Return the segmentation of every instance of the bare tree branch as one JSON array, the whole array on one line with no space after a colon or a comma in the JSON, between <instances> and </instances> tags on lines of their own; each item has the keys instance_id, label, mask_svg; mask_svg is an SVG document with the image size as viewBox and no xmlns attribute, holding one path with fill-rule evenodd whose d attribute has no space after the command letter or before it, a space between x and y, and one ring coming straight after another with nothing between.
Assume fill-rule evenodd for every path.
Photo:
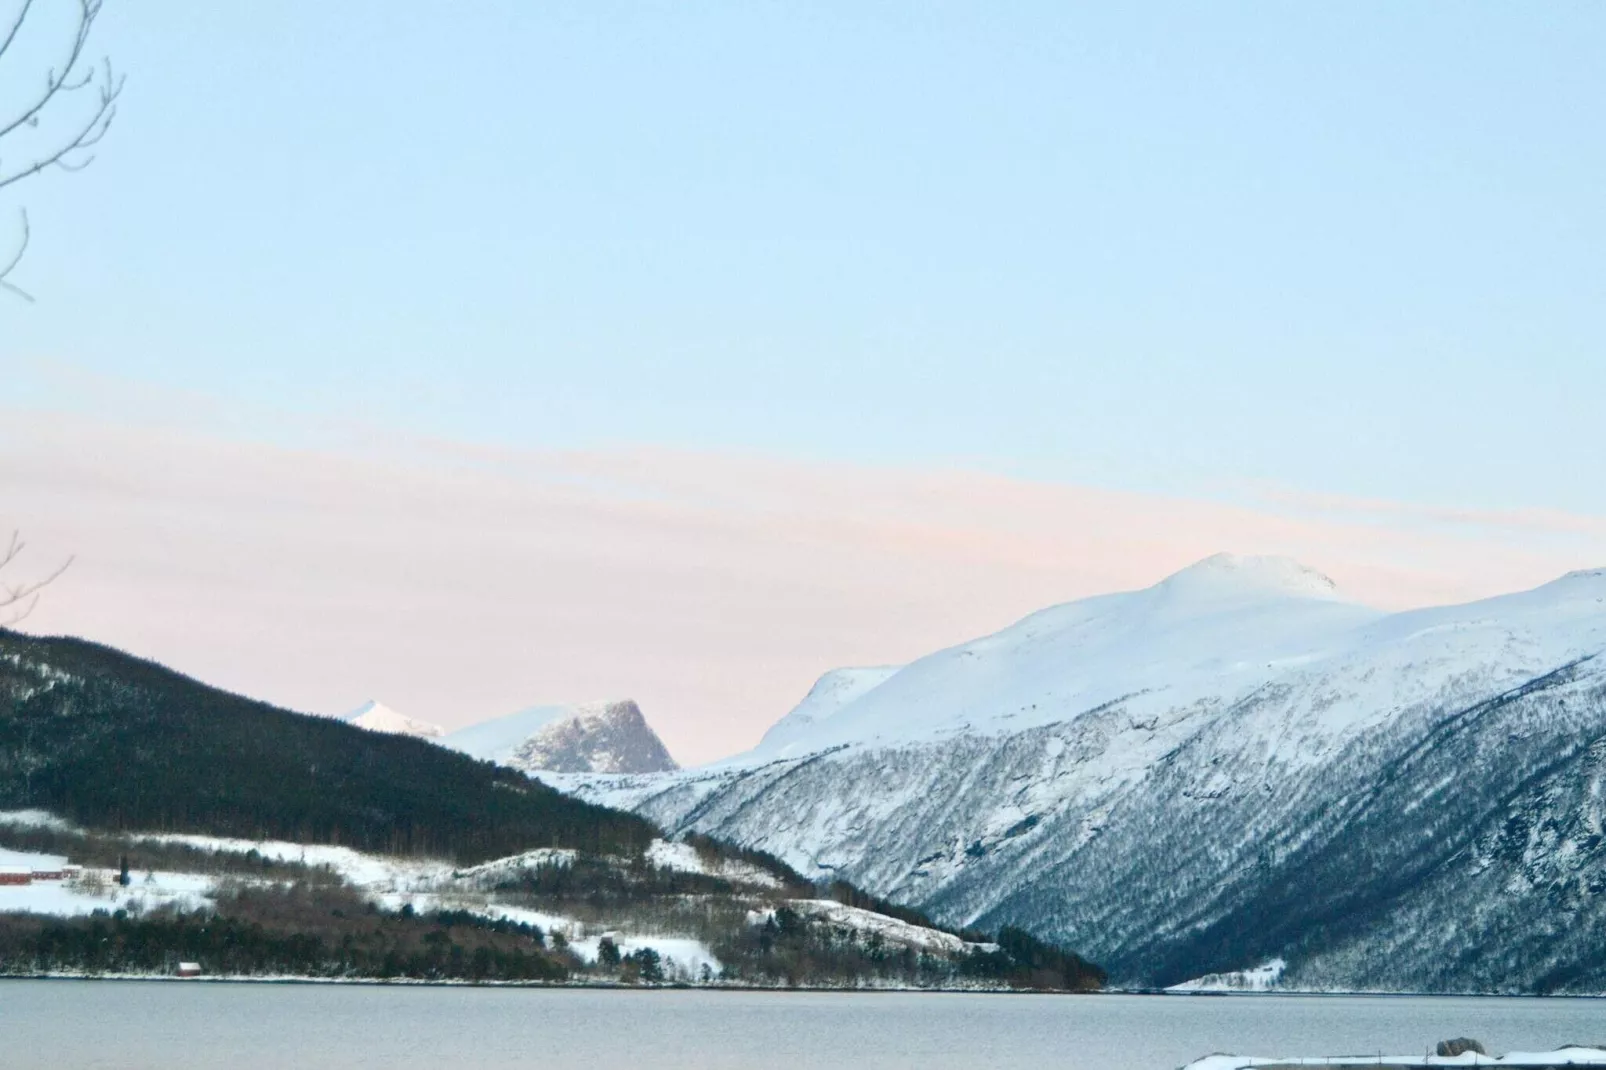
<instances>
[{"instance_id":1,"label":"bare tree branch","mask_svg":"<svg viewBox=\"0 0 1606 1070\"><path fill-rule=\"evenodd\" d=\"M0 104L0 189L4 189L53 167L69 172L82 170L95 159L90 151L102 140L116 115L116 105L125 81L105 59L100 64L84 63L85 49L104 0L69 0L76 10L68 44L35 90L25 91L20 101L8 107ZM94 90L95 100L86 117L69 124L57 136L35 136L53 113L50 105L85 90ZM33 17L53 0L21 0L16 13L0 38L0 69L16 61L18 44ZM28 222L24 215L22 240L15 253L0 270L0 288L31 301L26 293L6 280L21 260L29 242ZM18 160L14 151L22 138L35 142L22 149Z\"/></svg>"},{"instance_id":2,"label":"bare tree branch","mask_svg":"<svg viewBox=\"0 0 1606 1070\"><path fill-rule=\"evenodd\" d=\"M10 261L0 267L0 287L31 303L35 300L32 296L8 280L9 273L18 265L25 254L30 241L31 234L26 210L20 212L21 222L21 236L16 249Z\"/></svg>"},{"instance_id":3,"label":"bare tree branch","mask_svg":"<svg viewBox=\"0 0 1606 1070\"><path fill-rule=\"evenodd\" d=\"M101 0L76 0L79 10L78 21L68 53L61 64L48 72L40 91L35 95L25 100L22 110L9 121L0 122L0 140L24 125L32 125L40 114L59 92L76 90L88 84L87 77L74 84L69 83L75 74L94 21L101 9ZM28 0L7 45L14 43L15 36L27 18L33 2Z\"/></svg>"},{"instance_id":4,"label":"bare tree branch","mask_svg":"<svg viewBox=\"0 0 1606 1070\"><path fill-rule=\"evenodd\" d=\"M18 10L15 18L5 37L4 41L0 43L0 55L4 54L14 42L27 19L34 0L24 0Z\"/></svg>"},{"instance_id":5,"label":"bare tree branch","mask_svg":"<svg viewBox=\"0 0 1606 1070\"><path fill-rule=\"evenodd\" d=\"M32 613L36 607L42 590L61 576L71 565L74 559L70 557L56 569L41 579L27 582L13 582L0 576L0 628L11 627L20 622ZM6 548L0 555L0 575L15 562L26 546L18 532L14 531Z\"/></svg>"}]
</instances>

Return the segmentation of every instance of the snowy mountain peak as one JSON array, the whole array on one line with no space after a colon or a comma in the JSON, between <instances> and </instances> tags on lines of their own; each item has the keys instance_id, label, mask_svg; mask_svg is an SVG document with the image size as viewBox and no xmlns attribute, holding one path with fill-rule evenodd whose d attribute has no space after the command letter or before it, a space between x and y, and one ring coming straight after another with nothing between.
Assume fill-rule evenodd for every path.
<instances>
[{"instance_id":1,"label":"snowy mountain peak","mask_svg":"<svg viewBox=\"0 0 1606 1070\"><path fill-rule=\"evenodd\" d=\"M1157 584L1156 589L1186 598L1212 600L1276 596L1337 598L1337 586L1331 578L1288 557L1217 553L1183 569Z\"/></svg>"},{"instance_id":2,"label":"snowy mountain peak","mask_svg":"<svg viewBox=\"0 0 1606 1070\"><path fill-rule=\"evenodd\" d=\"M1594 568L1571 571L1565 574L1557 580L1555 584L1582 585L1595 585L1606 587L1606 568Z\"/></svg>"},{"instance_id":3,"label":"snowy mountain peak","mask_svg":"<svg viewBox=\"0 0 1606 1070\"><path fill-rule=\"evenodd\" d=\"M428 739L434 739L444 736L444 731L440 726L405 716L375 700L371 700L341 718L346 722L371 731L412 736Z\"/></svg>"},{"instance_id":4,"label":"snowy mountain peak","mask_svg":"<svg viewBox=\"0 0 1606 1070\"><path fill-rule=\"evenodd\" d=\"M538 706L454 732L442 743L472 756L527 771L620 773L666 772L679 768L646 720L636 702L628 699L559 706Z\"/></svg>"},{"instance_id":5,"label":"snowy mountain peak","mask_svg":"<svg viewBox=\"0 0 1606 1070\"><path fill-rule=\"evenodd\" d=\"M799 704L766 732L760 744L760 750L786 755L788 746L795 743L811 730L866 693L888 680L900 670L901 666L843 667L828 671L819 678Z\"/></svg>"}]
</instances>

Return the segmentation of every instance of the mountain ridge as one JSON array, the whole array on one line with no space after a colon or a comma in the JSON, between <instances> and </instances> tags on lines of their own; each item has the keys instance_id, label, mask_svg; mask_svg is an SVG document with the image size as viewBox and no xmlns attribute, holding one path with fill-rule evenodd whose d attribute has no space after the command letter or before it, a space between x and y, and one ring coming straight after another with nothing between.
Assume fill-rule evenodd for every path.
<instances>
[{"instance_id":1,"label":"mountain ridge","mask_svg":"<svg viewBox=\"0 0 1606 1070\"><path fill-rule=\"evenodd\" d=\"M1468 604L1387 614L1341 601L1312 571L1272 565L1274 583L1211 559L1149 588L1049 608L985 638L919 658L790 740L784 756L760 749L709 767L656 777L549 778L569 791L633 808L672 830L698 830L775 853L806 874L841 873L872 892L909 902L952 924L1014 924L1085 949L1127 984L1164 985L1287 958L1286 984L1355 988L1536 991L1561 982L1606 988L1606 966L1590 966L1584 943L1534 937L1554 923L1535 897L1539 872L1570 886L1606 889L1604 772L1590 764L1606 743L1606 570L1583 570L1533 590ZM1490 926L1490 962L1474 961L1453 941L1451 919ZM1570 906L1572 931L1606 933L1606 907ZM1389 919L1412 911L1435 920L1415 942ZM1442 876L1472 863L1484 867L1459 884Z\"/></svg>"}]
</instances>

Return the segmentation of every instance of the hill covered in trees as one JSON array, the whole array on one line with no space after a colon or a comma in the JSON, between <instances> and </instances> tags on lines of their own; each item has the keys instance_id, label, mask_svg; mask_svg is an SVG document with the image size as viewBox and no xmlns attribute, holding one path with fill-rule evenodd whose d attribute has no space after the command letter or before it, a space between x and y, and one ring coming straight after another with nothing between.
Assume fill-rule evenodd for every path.
<instances>
[{"instance_id":1,"label":"hill covered in trees","mask_svg":"<svg viewBox=\"0 0 1606 1070\"><path fill-rule=\"evenodd\" d=\"M156 664L84 640L32 637L0 629L0 811L43 810L59 820L11 819L0 823L0 848L74 860L86 874L58 896L78 906L50 918L9 909L0 897L0 974L165 972L179 959L200 961L209 973L380 979L634 983L700 983L818 987L965 987L1086 990L1102 986L1104 972L1073 954L1009 929L998 936L944 929L920 913L872 896L844 881L813 883L771 855L695 834L671 842L645 818L569 797L523 774L410 736L367 731L335 719L298 714L213 688ZM162 891L175 874L208 878L187 901ZM684 961L659 956L665 933Z\"/></svg>"},{"instance_id":2,"label":"hill covered in trees","mask_svg":"<svg viewBox=\"0 0 1606 1070\"><path fill-rule=\"evenodd\" d=\"M204 834L331 844L397 854L429 854L469 864L538 847L570 848L593 853L638 854L657 833L643 818L572 799L521 774L413 738L368 732L333 719L299 714L213 688L156 664L80 639L32 637L0 629L0 809L39 808L92 828Z\"/></svg>"}]
</instances>

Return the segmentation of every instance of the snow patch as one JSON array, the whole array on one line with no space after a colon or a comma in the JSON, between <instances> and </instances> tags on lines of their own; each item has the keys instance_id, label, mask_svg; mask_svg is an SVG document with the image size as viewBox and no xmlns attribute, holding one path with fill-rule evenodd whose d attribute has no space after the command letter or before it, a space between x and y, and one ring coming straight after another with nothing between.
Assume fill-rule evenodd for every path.
<instances>
[{"instance_id":1,"label":"snow patch","mask_svg":"<svg viewBox=\"0 0 1606 1070\"><path fill-rule=\"evenodd\" d=\"M1256 968L1244 970L1210 974L1171 986L1165 991L1178 993L1197 992L1266 991L1278 986L1287 966L1285 959L1276 958Z\"/></svg>"},{"instance_id":2,"label":"snow patch","mask_svg":"<svg viewBox=\"0 0 1606 1070\"><path fill-rule=\"evenodd\" d=\"M450 877L454 867L447 861L374 855L339 846L302 844L275 840L253 840L186 834L165 834L138 834L132 837L136 841L181 844L203 850L239 853L256 853L272 860L329 868L355 887L376 891L424 890Z\"/></svg>"},{"instance_id":3,"label":"snow patch","mask_svg":"<svg viewBox=\"0 0 1606 1070\"><path fill-rule=\"evenodd\" d=\"M786 905L800 914L867 934L877 934L889 943L919 949L955 954L971 950L997 950L994 944L972 944L955 935L917 925L831 900L790 900ZM750 920L756 918L759 924L774 916L774 911L750 913Z\"/></svg>"},{"instance_id":4,"label":"snow patch","mask_svg":"<svg viewBox=\"0 0 1606 1070\"><path fill-rule=\"evenodd\" d=\"M1383 1055L1280 1057L1274 1058L1215 1054L1190 1062L1183 1070L1247 1070L1252 1067L1317 1066L1349 1066L1442 1067L1481 1066L1521 1068L1542 1068L1574 1065L1599 1067L1606 1066L1606 1049L1573 1046L1546 1052L1511 1052L1501 1056L1491 1056L1468 1052L1456 1056L1416 1055Z\"/></svg>"},{"instance_id":5,"label":"snow patch","mask_svg":"<svg viewBox=\"0 0 1606 1070\"><path fill-rule=\"evenodd\" d=\"M73 823L42 810L31 809L12 811L0 811L0 824L24 828L48 829L53 831L68 832L79 831Z\"/></svg>"},{"instance_id":6,"label":"snow patch","mask_svg":"<svg viewBox=\"0 0 1606 1070\"><path fill-rule=\"evenodd\" d=\"M651 948L660 955L666 975L672 980L692 980L697 978L705 966L712 976L717 977L723 968L719 961L701 941L686 937L627 934L609 931L570 942L570 950L588 964L594 964L598 961L601 939L610 938L623 955L628 956L643 948Z\"/></svg>"},{"instance_id":7,"label":"snow patch","mask_svg":"<svg viewBox=\"0 0 1606 1070\"><path fill-rule=\"evenodd\" d=\"M572 865L579 854L575 849L551 848L541 848L506 857L492 860L469 867L455 870L451 875L454 879L482 884L517 876L522 871L547 867L567 867Z\"/></svg>"},{"instance_id":8,"label":"snow patch","mask_svg":"<svg viewBox=\"0 0 1606 1070\"><path fill-rule=\"evenodd\" d=\"M722 858L706 858L691 845L686 843L655 839L646 850L645 856L648 863L658 868L715 877L737 883L775 889L781 886L780 880L769 872L757 866L737 860Z\"/></svg>"},{"instance_id":9,"label":"snow patch","mask_svg":"<svg viewBox=\"0 0 1606 1070\"><path fill-rule=\"evenodd\" d=\"M172 908L187 912L211 908L213 880L209 876L161 871L131 873L132 884L125 888L117 883L118 871L85 866L77 878L58 880L36 880L26 885L0 885L0 913L27 913L66 917L121 910L136 914L151 909ZM65 857L0 849L0 867L16 867L39 871L57 871L69 862Z\"/></svg>"}]
</instances>

